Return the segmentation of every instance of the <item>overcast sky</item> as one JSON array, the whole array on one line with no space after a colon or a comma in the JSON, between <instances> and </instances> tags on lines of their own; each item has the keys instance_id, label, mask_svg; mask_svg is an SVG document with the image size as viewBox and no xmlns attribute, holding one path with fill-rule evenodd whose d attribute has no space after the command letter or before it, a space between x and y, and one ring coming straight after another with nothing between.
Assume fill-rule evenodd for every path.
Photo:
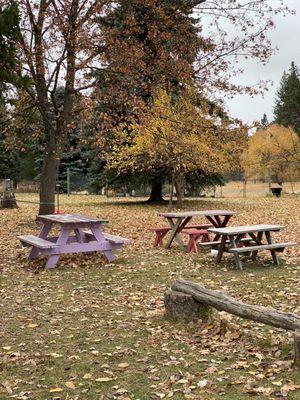
<instances>
[{"instance_id":1,"label":"overcast sky","mask_svg":"<svg viewBox=\"0 0 300 400\"><path fill-rule=\"evenodd\" d=\"M273 56L267 66L264 67L257 63L244 60L241 61L241 65L245 71L243 75L236 79L238 83L245 84L252 84L257 83L260 79L264 80L271 79L273 82L273 86L270 86L264 97L260 96L251 97L244 95L238 95L232 100L226 100L226 104L232 116L240 118L245 122L251 123L255 120L260 120L265 111L270 121L273 116L274 97L284 70L288 70L292 61L295 61L296 65L300 68L300 0L286 0L285 4L296 11L296 15L289 15L285 17L279 16L275 18L276 29L270 33L270 37L274 46L277 46L279 49L278 53Z\"/></svg>"}]
</instances>

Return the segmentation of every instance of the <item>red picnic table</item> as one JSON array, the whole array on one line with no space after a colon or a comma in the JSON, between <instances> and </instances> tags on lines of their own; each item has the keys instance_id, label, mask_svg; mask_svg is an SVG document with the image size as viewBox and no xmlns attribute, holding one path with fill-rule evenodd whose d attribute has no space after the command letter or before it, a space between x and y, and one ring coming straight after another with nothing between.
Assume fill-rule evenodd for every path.
<instances>
[{"instance_id":1,"label":"red picnic table","mask_svg":"<svg viewBox=\"0 0 300 400\"><path fill-rule=\"evenodd\" d=\"M171 228L171 234L167 243L166 248L170 248L174 239L178 243L179 247L183 250L185 246L180 236L180 232L185 228L192 218L198 216L205 217L215 228L226 227L231 217L236 214L234 211L226 210L206 210L202 211L192 211L173 213L162 213L159 215L166 218ZM216 241L221 236L217 233L213 240Z\"/></svg>"},{"instance_id":2,"label":"red picnic table","mask_svg":"<svg viewBox=\"0 0 300 400\"><path fill-rule=\"evenodd\" d=\"M30 235L18 236L19 239L24 247L32 247L29 255L29 259L36 259L40 253L49 257L46 264L46 268L54 268L59 259L60 255L64 254L94 252L99 251L103 253L109 262L116 258L112 250L121 248L123 244L128 243L128 239L102 232L102 226L109 221L99 218L85 216L74 214L51 214L49 215L40 215L36 218L43 223L39 236ZM60 228L59 236L51 237L48 236L54 224L58 224ZM83 230L87 228L90 230Z\"/></svg>"}]
</instances>

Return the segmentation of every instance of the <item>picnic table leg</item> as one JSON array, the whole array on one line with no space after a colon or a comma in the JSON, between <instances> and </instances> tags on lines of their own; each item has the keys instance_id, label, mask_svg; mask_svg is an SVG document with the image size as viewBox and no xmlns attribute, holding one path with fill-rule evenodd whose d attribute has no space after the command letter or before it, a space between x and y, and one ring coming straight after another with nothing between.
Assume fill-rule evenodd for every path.
<instances>
[{"instance_id":1,"label":"picnic table leg","mask_svg":"<svg viewBox=\"0 0 300 400\"><path fill-rule=\"evenodd\" d=\"M99 226L91 226L91 230L94 236L98 243L102 243L102 244L106 243L105 237L103 235ZM106 251L102 251L105 256L109 262L110 262L116 259L116 257L113 253L112 250L104 250Z\"/></svg>"},{"instance_id":2,"label":"picnic table leg","mask_svg":"<svg viewBox=\"0 0 300 400\"><path fill-rule=\"evenodd\" d=\"M206 217L207 219L215 228L226 227L229 221L232 216L230 215L226 215L223 220L223 222L219 216L211 216L207 215ZM220 234L216 234L212 240L213 241L218 241L220 237Z\"/></svg>"},{"instance_id":3,"label":"picnic table leg","mask_svg":"<svg viewBox=\"0 0 300 400\"><path fill-rule=\"evenodd\" d=\"M154 247L163 247L163 238L167 235L168 231L156 231L155 234Z\"/></svg>"},{"instance_id":4,"label":"picnic table leg","mask_svg":"<svg viewBox=\"0 0 300 400\"><path fill-rule=\"evenodd\" d=\"M231 248L237 248L238 246L239 237L238 236L235 240L233 236L229 236L229 237ZM238 253L234 253L235 261L237 266L242 270L243 270L243 266Z\"/></svg>"},{"instance_id":5,"label":"picnic table leg","mask_svg":"<svg viewBox=\"0 0 300 400\"><path fill-rule=\"evenodd\" d=\"M71 230L70 228L66 227L63 226L61 230L60 234L56 243L58 245L62 245L67 244L67 243ZM58 254L53 254L52 256L51 254L46 264L46 269L50 269L55 267L59 259L60 255Z\"/></svg>"},{"instance_id":6,"label":"picnic table leg","mask_svg":"<svg viewBox=\"0 0 300 400\"><path fill-rule=\"evenodd\" d=\"M254 233L249 233L249 236L254 240L257 245L261 245L262 244L261 240L262 241L263 232L258 232L257 237L256 237ZM252 260L256 260L257 258L258 250L254 251L253 251L251 256Z\"/></svg>"},{"instance_id":7,"label":"picnic table leg","mask_svg":"<svg viewBox=\"0 0 300 400\"><path fill-rule=\"evenodd\" d=\"M185 218L178 218L178 219L175 225L172 218L167 218L168 221L171 227L172 228L170 237L167 243L166 248L170 248L173 241L175 239L179 246L181 250L185 250L185 246L180 236L179 237L179 232L184 228L191 219L193 217L189 217Z\"/></svg>"},{"instance_id":8,"label":"picnic table leg","mask_svg":"<svg viewBox=\"0 0 300 400\"><path fill-rule=\"evenodd\" d=\"M219 226L217 222L213 216L209 216L207 215L206 217L209 222L215 227L218 228L216 227L220 227Z\"/></svg>"},{"instance_id":9,"label":"picnic table leg","mask_svg":"<svg viewBox=\"0 0 300 400\"><path fill-rule=\"evenodd\" d=\"M222 258L222 254L223 255L226 243L227 237L226 235L223 235L221 241L221 242L218 248L218 254L216 260L217 263L221 263L220 262Z\"/></svg>"},{"instance_id":10,"label":"picnic table leg","mask_svg":"<svg viewBox=\"0 0 300 400\"><path fill-rule=\"evenodd\" d=\"M190 233L189 241L186 248L186 252L189 253L191 252L198 253L197 243L196 242L199 236L200 235L191 235Z\"/></svg>"},{"instance_id":11,"label":"picnic table leg","mask_svg":"<svg viewBox=\"0 0 300 400\"><path fill-rule=\"evenodd\" d=\"M233 215L228 215L224 217L224 219L221 223L221 227L226 227L229 221L232 216Z\"/></svg>"},{"instance_id":12,"label":"picnic table leg","mask_svg":"<svg viewBox=\"0 0 300 400\"><path fill-rule=\"evenodd\" d=\"M48 233L50 232L52 225L52 223L50 222L45 222L43 225L39 234L39 238L46 239L47 239ZM37 247L33 246L28 257L28 259L36 259L38 256L39 250Z\"/></svg>"},{"instance_id":13,"label":"picnic table leg","mask_svg":"<svg viewBox=\"0 0 300 400\"><path fill-rule=\"evenodd\" d=\"M188 242L186 250L187 253L192 252L197 253L199 252L197 244L200 238L201 238L201 243L208 242L210 241L210 238L208 233L204 234L200 233L202 234L190 234L189 242Z\"/></svg>"},{"instance_id":14,"label":"picnic table leg","mask_svg":"<svg viewBox=\"0 0 300 400\"><path fill-rule=\"evenodd\" d=\"M75 228L74 230L76 238L79 243L84 243L85 241L85 236L81 229L79 228Z\"/></svg>"},{"instance_id":15,"label":"picnic table leg","mask_svg":"<svg viewBox=\"0 0 300 400\"><path fill-rule=\"evenodd\" d=\"M270 250L272 255L273 261L275 265L280 265L280 262L275 250ZM272 244L271 233L269 231L265 231L265 234L268 244Z\"/></svg>"}]
</instances>

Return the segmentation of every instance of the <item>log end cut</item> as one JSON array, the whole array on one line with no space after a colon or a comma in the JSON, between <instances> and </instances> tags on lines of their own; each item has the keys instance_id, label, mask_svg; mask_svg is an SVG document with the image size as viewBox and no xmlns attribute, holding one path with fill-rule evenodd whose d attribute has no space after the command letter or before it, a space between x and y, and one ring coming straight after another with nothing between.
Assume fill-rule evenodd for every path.
<instances>
[{"instance_id":1,"label":"log end cut","mask_svg":"<svg viewBox=\"0 0 300 400\"><path fill-rule=\"evenodd\" d=\"M211 320L212 314L212 309L208 306L201 303L195 300L191 295L176 291L172 290L167 290L164 295L164 300L166 316L176 320L191 321L200 319L204 322Z\"/></svg>"}]
</instances>

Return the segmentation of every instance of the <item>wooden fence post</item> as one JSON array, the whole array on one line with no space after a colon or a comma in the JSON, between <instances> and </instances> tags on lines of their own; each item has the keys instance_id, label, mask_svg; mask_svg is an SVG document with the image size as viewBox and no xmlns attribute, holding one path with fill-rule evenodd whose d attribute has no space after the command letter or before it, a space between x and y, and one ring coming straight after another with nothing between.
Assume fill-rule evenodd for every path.
<instances>
[{"instance_id":1,"label":"wooden fence post","mask_svg":"<svg viewBox=\"0 0 300 400\"><path fill-rule=\"evenodd\" d=\"M9 179L4 179L2 182L3 191L0 200L0 204L1 208L17 208L17 205L14 193L13 194L12 181Z\"/></svg>"},{"instance_id":2,"label":"wooden fence post","mask_svg":"<svg viewBox=\"0 0 300 400\"><path fill-rule=\"evenodd\" d=\"M247 182L245 178L243 181L243 198L246 198L246 188Z\"/></svg>"}]
</instances>

